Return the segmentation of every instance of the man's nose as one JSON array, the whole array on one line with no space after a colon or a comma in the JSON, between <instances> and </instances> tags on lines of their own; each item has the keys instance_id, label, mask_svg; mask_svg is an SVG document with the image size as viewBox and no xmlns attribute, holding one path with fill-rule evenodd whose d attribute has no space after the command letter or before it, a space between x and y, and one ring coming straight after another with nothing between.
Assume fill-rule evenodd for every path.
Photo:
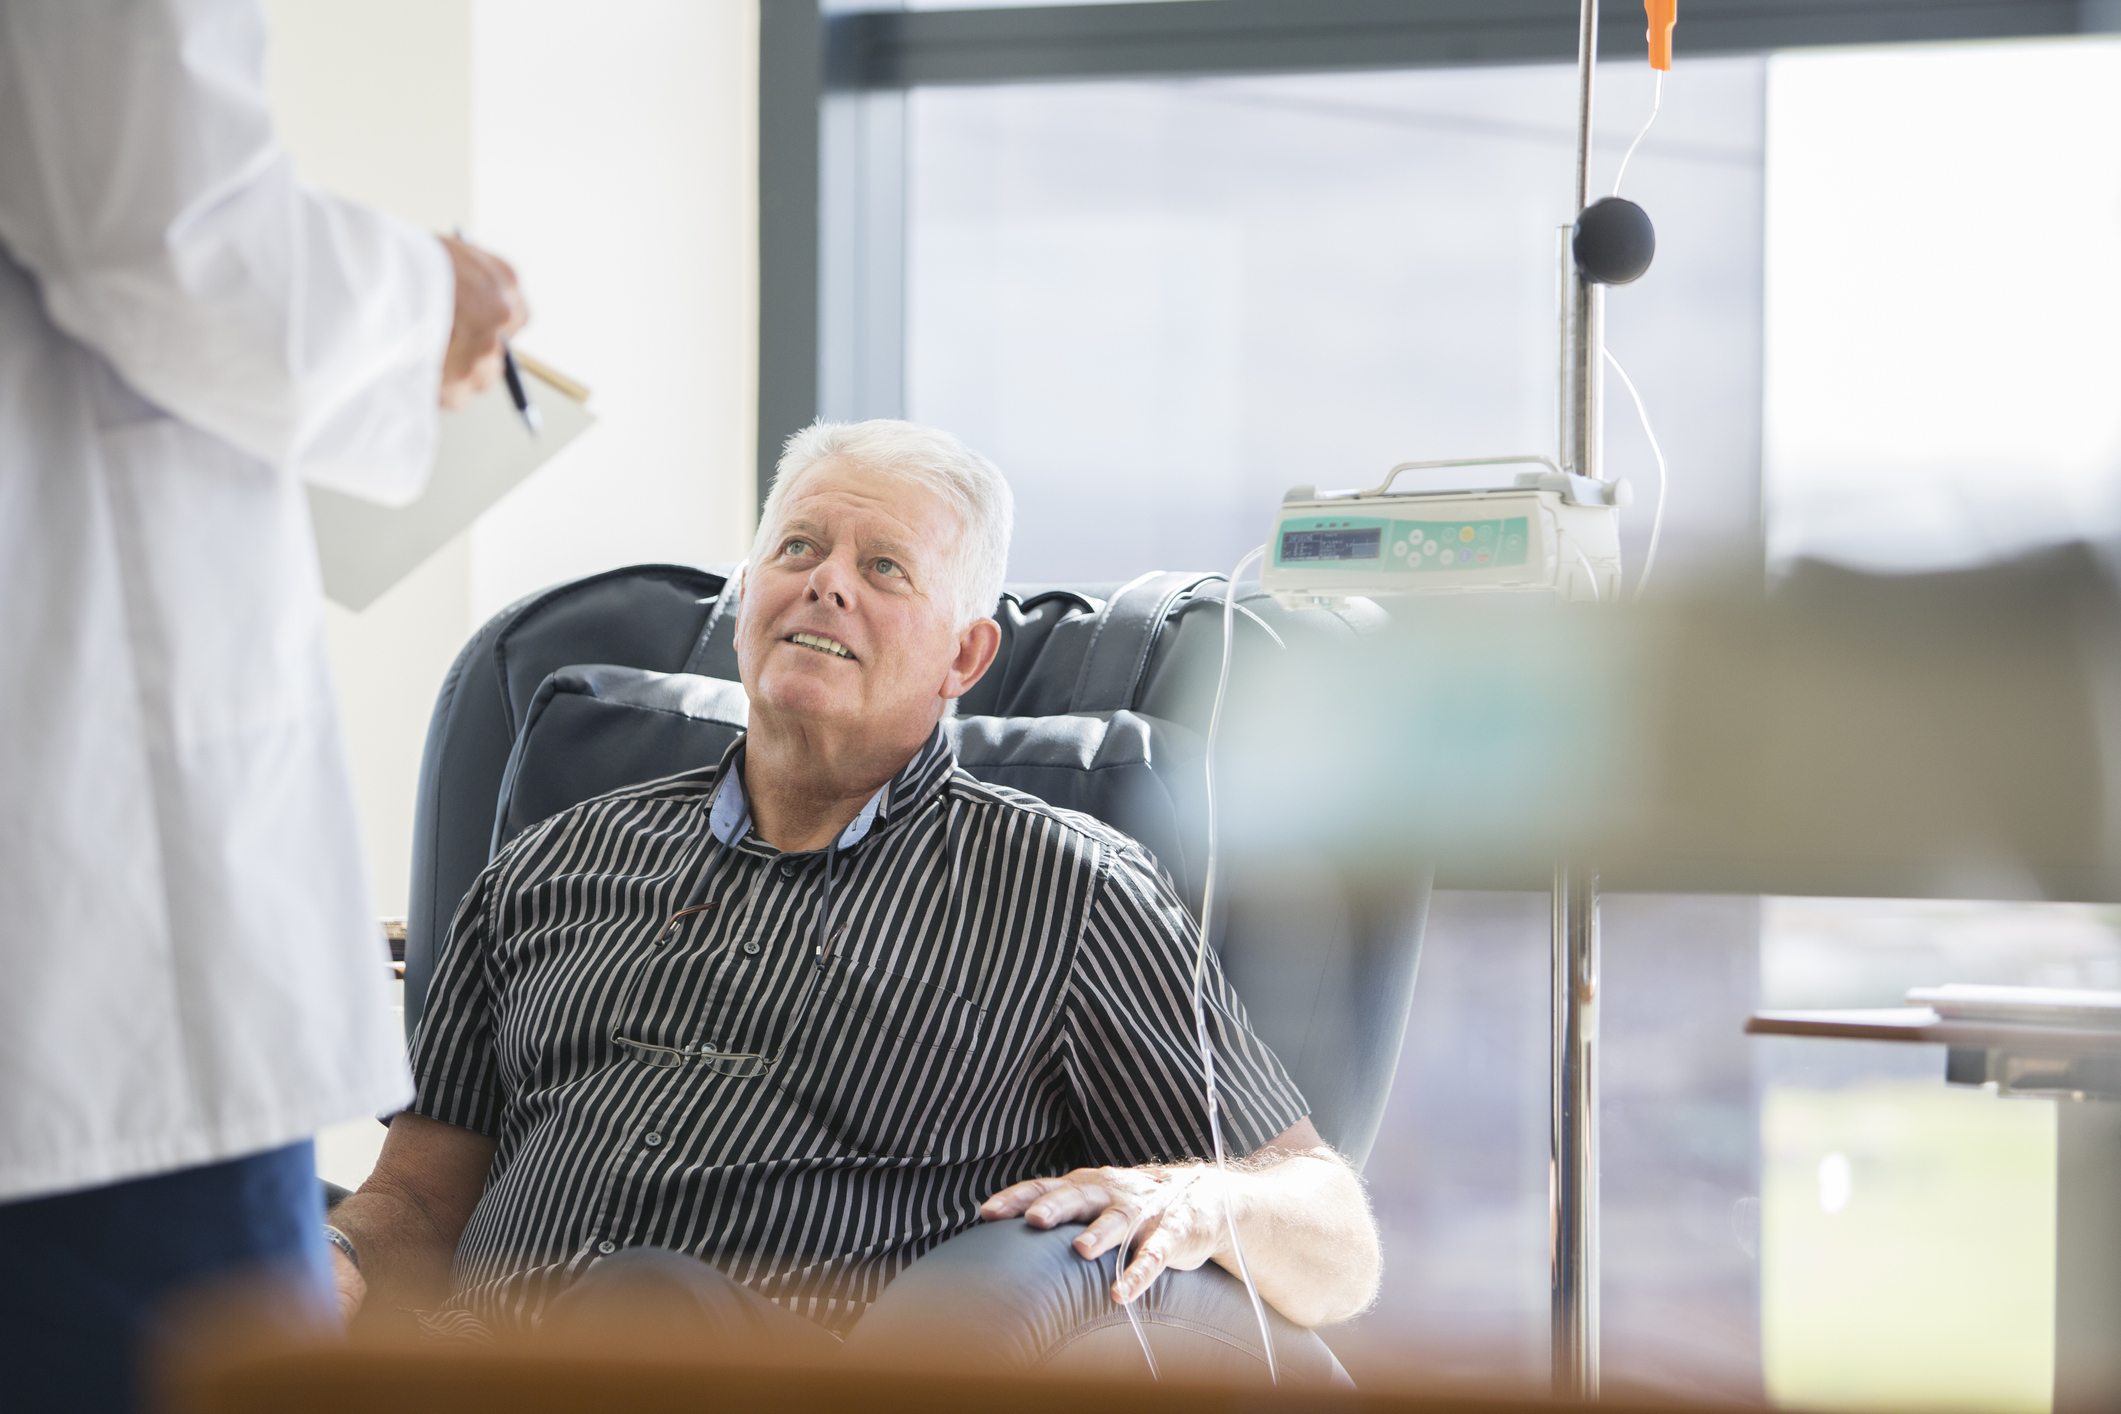
<instances>
[{"instance_id":1,"label":"man's nose","mask_svg":"<svg viewBox=\"0 0 2121 1414\"><path fill-rule=\"evenodd\" d=\"M826 558L813 571L808 584L812 601L825 601L843 610L851 606L848 595L852 583L853 565L843 562L842 556L836 554Z\"/></svg>"}]
</instances>

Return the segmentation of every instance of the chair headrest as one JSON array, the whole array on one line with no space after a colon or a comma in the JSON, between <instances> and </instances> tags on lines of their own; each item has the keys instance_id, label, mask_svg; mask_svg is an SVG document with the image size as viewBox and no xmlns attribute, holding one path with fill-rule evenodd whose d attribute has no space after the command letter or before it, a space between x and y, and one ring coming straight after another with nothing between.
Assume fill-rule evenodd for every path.
<instances>
[{"instance_id":1,"label":"chair headrest","mask_svg":"<svg viewBox=\"0 0 2121 1414\"><path fill-rule=\"evenodd\" d=\"M958 704L962 715L1035 716L1119 710L1135 707L1168 621L1184 604L1220 601L1222 577L1211 573L1156 571L1119 586L1013 586L993 611L1001 632L996 660ZM738 676L734 637L739 610L732 596L724 596L683 670L732 680Z\"/></svg>"},{"instance_id":2,"label":"chair headrest","mask_svg":"<svg viewBox=\"0 0 2121 1414\"><path fill-rule=\"evenodd\" d=\"M714 765L746 727L749 703L739 682L696 674L662 673L609 665L583 665L561 668L541 682L524 716L500 790L492 837L493 854L523 830L575 804L616 789ZM1205 745L1197 734L1177 725L1125 710L1032 717L970 716L945 719L962 767L979 780L1027 793L1060 808L1084 812L1137 839L1153 854L1197 914L1204 881L1204 815L1200 807Z\"/></svg>"}]
</instances>

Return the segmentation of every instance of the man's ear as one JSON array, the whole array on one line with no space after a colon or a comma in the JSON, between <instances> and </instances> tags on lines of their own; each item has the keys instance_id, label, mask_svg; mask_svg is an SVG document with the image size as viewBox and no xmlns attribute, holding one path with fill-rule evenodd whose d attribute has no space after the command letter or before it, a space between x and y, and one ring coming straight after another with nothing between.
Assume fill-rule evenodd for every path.
<instances>
[{"instance_id":1,"label":"man's ear","mask_svg":"<svg viewBox=\"0 0 2121 1414\"><path fill-rule=\"evenodd\" d=\"M998 651L1000 636L999 626L992 618L980 618L958 633L956 656L945 678L940 696L955 701L977 683L991 665Z\"/></svg>"}]
</instances>

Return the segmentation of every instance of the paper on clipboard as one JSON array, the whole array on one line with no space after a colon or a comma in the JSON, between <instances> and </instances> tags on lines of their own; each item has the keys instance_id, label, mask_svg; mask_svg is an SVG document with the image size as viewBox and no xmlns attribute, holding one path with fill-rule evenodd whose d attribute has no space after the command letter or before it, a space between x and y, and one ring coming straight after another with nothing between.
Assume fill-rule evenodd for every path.
<instances>
[{"instance_id":1,"label":"paper on clipboard","mask_svg":"<svg viewBox=\"0 0 2121 1414\"><path fill-rule=\"evenodd\" d=\"M534 436L523 424L500 381L462 409L441 414L436 463L425 492L410 505L393 509L317 486L307 488L325 592L330 599L353 611L363 610L410 573L591 424L587 389L518 351L525 392L540 411L541 430Z\"/></svg>"}]
</instances>

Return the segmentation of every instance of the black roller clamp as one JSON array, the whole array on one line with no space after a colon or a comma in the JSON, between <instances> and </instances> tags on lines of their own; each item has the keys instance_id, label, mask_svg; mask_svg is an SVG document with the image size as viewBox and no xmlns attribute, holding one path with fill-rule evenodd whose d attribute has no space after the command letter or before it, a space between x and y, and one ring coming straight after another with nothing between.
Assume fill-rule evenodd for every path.
<instances>
[{"instance_id":1,"label":"black roller clamp","mask_svg":"<svg viewBox=\"0 0 2121 1414\"><path fill-rule=\"evenodd\" d=\"M1636 204L1619 197L1604 197L1584 209L1575 223L1571 248L1579 273L1592 283L1615 285L1630 284L1648 270L1654 258L1656 243L1654 228L1646 212Z\"/></svg>"}]
</instances>

